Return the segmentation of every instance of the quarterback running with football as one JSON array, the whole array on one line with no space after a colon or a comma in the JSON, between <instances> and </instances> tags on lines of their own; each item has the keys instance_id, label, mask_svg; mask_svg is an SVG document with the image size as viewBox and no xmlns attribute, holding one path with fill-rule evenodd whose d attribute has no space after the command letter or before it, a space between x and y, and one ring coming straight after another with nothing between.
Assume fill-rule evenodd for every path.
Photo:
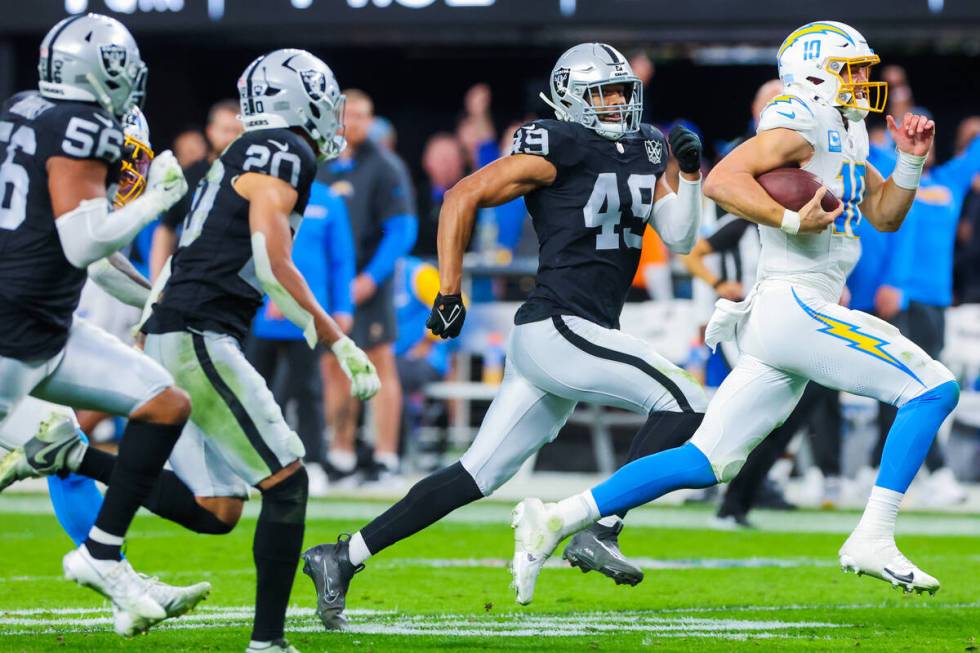
<instances>
[{"instance_id":1,"label":"quarterback running with football","mask_svg":"<svg viewBox=\"0 0 980 653\"><path fill-rule=\"evenodd\" d=\"M400 501L351 537L342 535L336 544L322 544L304 553L304 572L312 577L318 596L318 613L326 628L343 627L345 598L351 578L371 556L441 519L453 510L491 494L545 444L555 438L579 401L615 406L649 416L646 425L634 441L634 458L659 449L646 448L663 436L685 442L701 422L707 398L695 379L657 353L649 344L619 331L620 314L638 263L644 228L651 223L672 251L688 252L695 241L700 219L700 142L692 132L677 127L667 140L656 128L641 123L643 86L622 54L605 44L587 42L563 53L552 71L549 98L557 119L533 121L516 131L512 153L465 178L447 193L440 215L438 239L440 287L427 325L436 336L456 337L466 316L461 294L462 261L478 210L524 196L541 246L535 290L518 311L509 343L504 378L474 441L460 461L421 480ZM566 554L575 564L635 585L643 573L621 557L614 539L622 525L613 519L594 530ZM669 186L663 173L672 152L681 170L677 193Z\"/></svg>"},{"instance_id":2,"label":"quarterback running with football","mask_svg":"<svg viewBox=\"0 0 980 653\"><path fill-rule=\"evenodd\" d=\"M867 113L884 111L886 83L869 81L869 68L880 61L859 31L839 22L824 21L807 24L789 35L778 50L779 77L787 88L763 110L756 135L719 162L706 180L705 193L725 209L759 224L762 244L757 284L743 303L719 300L705 335L709 345L734 340L741 352L736 366L717 391L696 434L686 445L634 461L593 489L551 505L527 498L514 510L515 545L514 572L518 603L530 603L541 565L563 538L606 515L643 504L678 488L705 487L732 479L752 449L790 414L808 381L897 405L899 411L884 448L880 472L861 520L838 553L841 567L914 591L935 593L940 583L907 559L895 545L894 530L900 501L920 466L939 426L956 406L960 390L951 372L882 320L838 305L847 275L861 253L853 227L865 217L880 231L897 231L911 205L936 128L932 120L906 113L900 124L887 116L888 129L898 148L898 164L887 181L867 162L868 138L864 120ZM816 175L825 186L798 212L783 208L756 181L757 176L780 167L799 167ZM819 202L828 188L842 201L832 213L822 210Z\"/></svg>"}]
</instances>

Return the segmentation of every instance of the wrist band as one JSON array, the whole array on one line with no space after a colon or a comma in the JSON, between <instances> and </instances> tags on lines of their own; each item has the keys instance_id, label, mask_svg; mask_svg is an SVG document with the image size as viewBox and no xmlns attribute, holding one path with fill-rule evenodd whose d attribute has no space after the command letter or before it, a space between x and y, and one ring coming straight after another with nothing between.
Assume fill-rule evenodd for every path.
<instances>
[{"instance_id":1,"label":"wrist band","mask_svg":"<svg viewBox=\"0 0 980 653\"><path fill-rule=\"evenodd\" d=\"M791 235L795 235L798 234L801 222L798 213L785 208L780 228L781 230Z\"/></svg>"},{"instance_id":2,"label":"wrist band","mask_svg":"<svg viewBox=\"0 0 980 653\"><path fill-rule=\"evenodd\" d=\"M906 153L899 150L898 157L895 168L891 176L895 185L906 190L913 190L917 189L924 166L926 158L926 156L919 156Z\"/></svg>"}]
</instances>

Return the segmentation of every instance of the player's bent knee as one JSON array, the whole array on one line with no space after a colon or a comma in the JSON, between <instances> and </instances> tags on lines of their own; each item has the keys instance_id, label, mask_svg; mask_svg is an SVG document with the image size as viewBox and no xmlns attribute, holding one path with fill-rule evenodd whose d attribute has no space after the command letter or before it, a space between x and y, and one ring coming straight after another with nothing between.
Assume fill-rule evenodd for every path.
<instances>
[{"instance_id":1,"label":"player's bent knee","mask_svg":"<svg viewBox=\"0 0 980 653\"><path fill-rule=\"evenodd\" d=\"M196 503L216 517L217 522L207 533L218 535L226 534L232 531L239 521L243 511L244 499L237 497L195 497Z\"/></svg>"},{"instance_id":2,"label":"player's bent knee","mask_svg":"<svg viewBox=\"0 0 980 653\"><path fill-rule=\"evenodd\" d=\"M132 412L129 417L134 420L160 424L177 425L187 421L191 413L191 403L189 395L181 389L175 386L169 386Z\"/></svg>"},{"instance_id":3,"label":"player's bent knee","mask_svg":"<svg viewBox=\"0 0 980 653\"><path fill-rule=\"evenodd\" d=\"M259 519L265 521L290 524L303 524L305 520L306 507L309 491L309 479L305 467L299 466L294 473L272 485L261 489L262 497L262 506Z\"/></svg>"},{"instance_id":4,"label":"player's bent knee","mask_svg":"<svg viewBox=\"0 0 980 653\"><path fill-rule=\"evenodd\" d=\"M923 402L928 401L934 403L936 409L946 413L951 413L955 408L958 403L960 395L960 386L953 378L948 381L933 387L921 393L905 404L905 406L913 402Z\"/></svg>"}]
</instances>

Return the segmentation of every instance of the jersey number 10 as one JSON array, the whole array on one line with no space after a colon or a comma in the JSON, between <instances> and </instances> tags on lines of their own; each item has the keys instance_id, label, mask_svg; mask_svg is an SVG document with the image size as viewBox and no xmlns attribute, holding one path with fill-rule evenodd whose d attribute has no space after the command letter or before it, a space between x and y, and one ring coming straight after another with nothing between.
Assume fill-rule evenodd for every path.
<instances>
[{"instance_id":1,"label":"jersey number 10","mask_svg":"<svg viewBox=\"0 0 980 653\"><path fill-rule=\"evenodd\" d=\"M586 228L600 228L600 232L596 235L596 250L618 249L620 245L620 234L627 247L638 249L642 247L643 233L636 233L628 226L621 225L622 213L618 182L616 173L611 172L598 174L594 187L587 203L583 210ZM649 218L653 207L654 188L656 181L656 175L631 174L627 180L631 201L630 210L633 217L645 221Z\"/></svg>"}]
</instances>

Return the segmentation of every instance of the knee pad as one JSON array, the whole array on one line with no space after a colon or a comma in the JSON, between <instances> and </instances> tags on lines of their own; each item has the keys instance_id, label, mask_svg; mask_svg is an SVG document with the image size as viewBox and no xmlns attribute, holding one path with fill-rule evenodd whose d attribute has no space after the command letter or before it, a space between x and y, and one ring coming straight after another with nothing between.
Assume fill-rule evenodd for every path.
<instances>
[{"instance_id":1,"label":"knee pad","mask_svg":"<svg viewBox=\"0 0 980 653\"><path fill-rule=\"evenodd\" d=\"M261 491L262 495L262 506L259 517L259 521L265 521L289 524L305 524L305 518L309 481L306 469L301 466L295 473L272 487Z\"/></svg>"}]
</instances>

